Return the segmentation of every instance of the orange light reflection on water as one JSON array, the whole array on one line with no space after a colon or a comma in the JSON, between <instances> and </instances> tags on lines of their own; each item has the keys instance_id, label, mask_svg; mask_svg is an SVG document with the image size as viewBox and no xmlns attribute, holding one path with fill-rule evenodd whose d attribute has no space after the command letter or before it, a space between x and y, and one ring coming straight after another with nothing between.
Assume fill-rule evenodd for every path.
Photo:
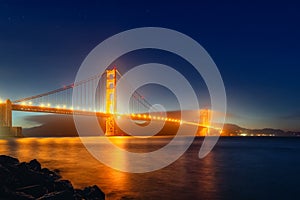
<instances>
[{"instance_id":1,"label":"orange light reflection on water","mask_svg":"<svg viewBox=\"0 0 300 200\"><path fill-rule=\"evenodd\" d=\"M196 194L200 195L204 199L218 199L218 179L216 169L216 157L213 152L203 159L199 160L197 156L198 150L184 156L166 168L153 172L142 174L138 174L124 173L110 168L101 163L90 154L80 141L80 138L22 138L16 139L0 140L0 154L4 154L16 157L21 161L29 161L35 158L42 164L42 167L46 167L52 170L59 169L63 178L70 180L75 188L82 188L87 186L96 184L105 192L107 199L122 199L124 196L130 198L134 199L159 196L163 199L170 199L175 190L185 197L191 197ZM128 161L124 153L117 151L113 151L105 145L102 137L90 137L86 139L90 145L96 148L100 145L102 146L101 150L104 155L109 155L107 159L121 167L128 166ZM162 138L155 142L149 142L144 143L139 140L126 137L112 137L111 141L120 147L125 149L132 148L137 151L142 147L151 149L152 146L166 141Z\"/></svg>"}]
</instances>

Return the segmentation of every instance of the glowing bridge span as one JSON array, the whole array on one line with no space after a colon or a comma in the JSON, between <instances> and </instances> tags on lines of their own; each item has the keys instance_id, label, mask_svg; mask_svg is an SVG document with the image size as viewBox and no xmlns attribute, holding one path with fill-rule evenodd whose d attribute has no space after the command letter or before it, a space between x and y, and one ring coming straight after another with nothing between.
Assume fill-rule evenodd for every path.
<instances>
[{"instance_id":1,"label":"glowing bridge span","mask_svg":"<svg viewBox=\"0 0 300 200\"><path fill-rule=\"evenodd\" d=\"M105 135L110 136L118 135L115 119L121 117L131 118L132 120L151 121L164 121L169 123L186 124L202 127L205 133L201 133L205 136L208 132L208 129L213 128L210 124L209 119L210 117L209 110L202 110L200 113L200 123L202 124L192 122L184 121L175 118L165 117L158 115L159 112L148 113L148 111L152 105L140 94L136 92L131 96L129 108L130 113L126 114L121 114L117 112L117 101L116 90L117 78L122 75L114 68L110 70L107 70L104 75L97 75L86 80L76 83L45 93L13 101L7 100L4 102L0 102L0 135L8 135L21 136L22 129L19 127L12 127L12 111L18 111L61 114L70 115L81 115L102 117L106 119ZM73 90L76 86L77 92L78 105L75 109L72 105L72 100ZM96 90L96 96L94 100L88 98L92 92ZM91 107L93 100L95 105L97 106Z\"/></svg>"}]
</instances>

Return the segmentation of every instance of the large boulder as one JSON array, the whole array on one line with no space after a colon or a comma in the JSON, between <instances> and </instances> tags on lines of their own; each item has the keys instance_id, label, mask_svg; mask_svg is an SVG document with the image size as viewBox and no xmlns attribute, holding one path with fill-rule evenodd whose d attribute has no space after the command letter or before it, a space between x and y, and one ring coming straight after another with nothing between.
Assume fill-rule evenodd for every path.
<instances>
[{"instance_id":1,"label":"large boulder","mask_svg":"<svg viewBox=\"0 0 300 200\"><path fill-rule=\"evenodd\" d=\"M8 165L15 165L19 163L19 160L15 158L8 156L4 155L0 155L0 164L5 166Z\"/></svg>"}]
</instances>

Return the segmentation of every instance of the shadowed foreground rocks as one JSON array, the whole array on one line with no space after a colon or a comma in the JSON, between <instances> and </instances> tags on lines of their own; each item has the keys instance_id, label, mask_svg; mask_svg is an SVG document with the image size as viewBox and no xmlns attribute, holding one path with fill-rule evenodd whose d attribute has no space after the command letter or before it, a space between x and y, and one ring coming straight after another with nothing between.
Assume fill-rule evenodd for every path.
<instances>
[{"instance_id":1,"label":"shadowed foreground rocks","mask_svg":"<svg viewBox=\"0 0 300 200\"><path fill-rule=\"evenodd\" d=\"M72 200L72 199L76 200L80 199L91 200L105 200L105 195L96 185L87 187L81 190L79 189L74 189L70 181L66 180L61 180L61 176L59 175L57 171L51 171L46 168L41 168L41 164L35 159L29 162L30 163L22 162L20 163L18 159L4 155L0 155L0 199L5 199L28 200L34 199L43 200Z\"/></svg>"}]
</instances>

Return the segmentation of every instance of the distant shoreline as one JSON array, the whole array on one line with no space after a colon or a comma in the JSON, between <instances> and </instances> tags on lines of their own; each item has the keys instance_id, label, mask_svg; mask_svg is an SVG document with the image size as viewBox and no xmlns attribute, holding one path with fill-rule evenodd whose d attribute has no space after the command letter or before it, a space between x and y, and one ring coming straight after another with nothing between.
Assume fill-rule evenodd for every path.
<instances>
[{"instance_id":1,"label":"distant shoreline","mask_svg":"<svg viewBox=\"0 0 300 200\"><path fill-rule=\"evenodd\" d=\"M171 138L175 136L167 135L165 136L158 136L146 137L148 136L143 137L125 136L59 136L33 136L15 137L12 136L8 137L1 137L0 135L0 140L9 139L36 139L34 138L38 139L49 138L49 139L54 138L52 139L59 138L61 139L66 138L100 138L98 137L104 138L108 137L109 138L124 138L141 139L145 139L164 138ZM300 138L300 135L288 135L286 136L196 136L194 137L196 138L201 138L210 137L229 138ZM195 136L179 136L177 137L193 137Z\"/></svg>"}]
</instances>

